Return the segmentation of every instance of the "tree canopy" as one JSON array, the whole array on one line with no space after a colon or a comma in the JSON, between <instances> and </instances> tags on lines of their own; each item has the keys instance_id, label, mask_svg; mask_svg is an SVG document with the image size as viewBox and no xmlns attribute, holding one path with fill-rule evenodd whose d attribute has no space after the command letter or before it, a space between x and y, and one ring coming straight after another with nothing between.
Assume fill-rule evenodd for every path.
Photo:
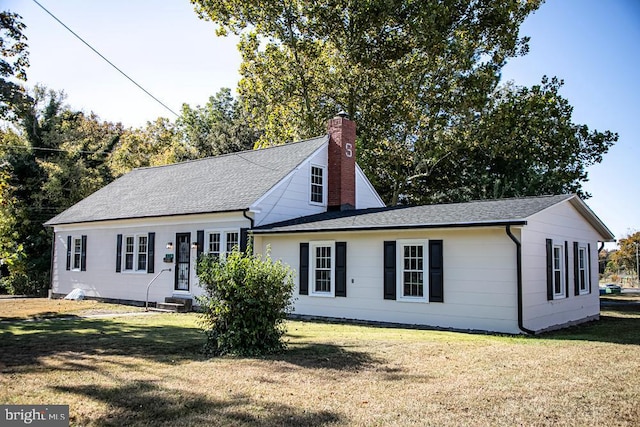
<instances>
[{"instance_id":1,"label":"tree canopy","mask_svg":"<svg viewBox=\"0 0 640 427\"><path fill-rule=\"evenodd\" d=\"M414 1L402 0L335 1L279 0L266 3L254 0L192 0L200 16L216 23L219 34L235 33L242 37L238 47L242 55L238 90L250 124L263 132L257 145L271 145L324 133L324 121L343 109L358 123L359 162L387 204L466 200L476 198L572 191L582 194L581 184L586 178L585 167L599 158L617 138L616 134L592 132L571 122L571 106L557 94L562 82L545 79L539 87L523 88L507 85L499 86L501 68L509 59L528 52L528 38L519 35L520 23L540 6L541 1L439 0ZM515 163L528 173L515 175L510 168ZM516 114L524 113L531 119L529 123L520 123ZM553 159L554 153L562 153L563 159ZM519 154L507 152L525 147ZM572 158L569 151L579 148ZM535 125L546 126L537 131Z\"/></svg>"},{"instance_id":2,"label":"tree canopy","mask_svg":"<svg viewBox=\"0 0 640 427\"><path fill-rule=\"evenodd\" d=\"M161 165L251 148L258 136L245 124L244 116L228 89L224 89L210 99L205 107L184 105L182 116L174 122L161 117L143 127L125 129L121 124L102 121L95 114L74 110L65 103L65 94L37 85L25 98L20 108L12 107L14 125L0 130L0 263L2 270L4 288L15 293L39 293L48 288L52 232L42 224L57 214L134 168Z\"/></svg>"},{"instance_id":3,"label":"tree canopy","mask_svg":"<svg viewBox=\"0 0 640 427\"><path fill-rule=\"evenodd\" d=\"M23 32L26 27L20 15L6 11L0 11L0 119L5 120L15 118L15 112L23 107L28 101L25 89L20 82L26 81L27 77L26 71L29 65L27 39Z\"/></svg>"}]
</instances>

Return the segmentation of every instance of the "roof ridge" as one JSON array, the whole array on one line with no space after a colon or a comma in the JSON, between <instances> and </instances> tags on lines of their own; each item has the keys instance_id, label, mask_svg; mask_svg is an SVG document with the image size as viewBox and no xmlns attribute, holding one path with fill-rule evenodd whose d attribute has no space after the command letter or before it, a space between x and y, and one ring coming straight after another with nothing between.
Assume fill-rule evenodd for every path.
<instances>
[{"instance_id":1,"label":"roof ridge","mask_svg":"<svg viewBox=\"0 0 640 427\"><path fill-rule=\"evenodd\" d=\"M250 154L262 152L272 149L284 147L312 141L329 136L326 134L302 140L289 142L278 145L274 145L255 149L244 150L236 152L226 153L214 156L210 156L198 159L190 159L162 165L146 166L135 168L130 171L131 172L142 170L146 170L174 166L206 161L234 156L241 156L243 154Z\"/></svg>"},{"instance_id":2,"label":"roof ridge","mask_svg":"<svg viewBox=\"0 0 640 427\"><path fill-rule=\"evenodd\" d=\"M576 195L572 193L565 193L563 194L548 194L542 195L520 196L516 196L501 198L481 199L477 199L465 201L453 201L437 203L425 204L429 206L444 205L460 204L479 203L498 202L505 201L522 200L541 199L548 198L561 197L566 196L567 199ZM408 205L405 207L426 206L424 205Z\"/></svg>"}]
</instances>

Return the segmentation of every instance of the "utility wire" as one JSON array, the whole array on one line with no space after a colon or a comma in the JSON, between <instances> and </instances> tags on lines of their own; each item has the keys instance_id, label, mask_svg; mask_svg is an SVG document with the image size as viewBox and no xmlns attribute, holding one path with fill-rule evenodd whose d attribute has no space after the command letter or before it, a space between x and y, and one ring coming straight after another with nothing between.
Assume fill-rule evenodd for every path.
<instances>
[{"instance_id":1,"label":"utility wire","mask_svg":"<svg viewBox=\"0 0 640 427\"><path fill-rule=\"evenodd\" d=\"M167 110L177 117L179 117L179 115L144 88L125 73L83 39L60 20L36 0L32 0L35 3L73 35L115 69L145 93L162 106Z\"/></svg>"},{"instance_id":2,"label":"utility wire","mask_svg":"<svg viewBox=\"0 0 640 427\"><path fill-rule=\"evenodd\" d=\"M78 150L64 149L54 148L36 147L32 147L24 145L16 145L0 144L0 147L9 148L14 148L32 150L48 151L57 152L65 152L71 154L75 153L92 154L109 154L109 152L103 151L96 151Z\"/></svg>"}]
</instances>

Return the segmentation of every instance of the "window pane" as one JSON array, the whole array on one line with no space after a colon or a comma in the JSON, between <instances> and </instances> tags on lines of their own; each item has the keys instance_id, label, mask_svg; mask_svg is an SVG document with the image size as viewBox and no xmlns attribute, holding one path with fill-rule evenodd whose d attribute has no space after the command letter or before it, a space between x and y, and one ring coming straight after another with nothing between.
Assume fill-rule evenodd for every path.
<instances>
[{"instance_id":1,"label":"window pane","mask_svg":"<svg viewBox=\"0 0 640 427\"><path fill-rule=\"evenodd\" d=\"M80 268L81 258L81 239L74 239L73 260L73 267L74 269L78 269Z\"/></svg>"},{"instance_id":2,"label":"window pane","mask_svg":"<svg viewBox=\"0 0 640 427\"><path fill-rule=\"evenodd\" d=\"M145 236L141 236L139 237L138 246L138 252L141 253L146 253L147 251L147 237Z\"/></svg>"},{"instance_id":3,"label":"window pane","mask_svg":"<svg viewBox=\"0 0 640 427\"><path fill-rule=\"evenodd\" d=\"M146 254L139 253L138 256L138 270L146 270L147 257Z\"/></svg>"},{"instance_id":4,"label":"window pane","mask_svg":"<svg viewBox=\"0 0 640 427\"><path fill-rule=\"evenodd\" d=\"M134 251L134 237L132 236L128 236L127 238L126 236L125 252L128 253L133 253Z\"/></svg>"},{"instance_id":5,"label":"window pane","mask_svg":"<svg viewBox=\"0 0 640 427\"><path fill-rule=\"evenodd\" d=\"M209 233L208 253L216 255L219 255L220 251L221 237L220 233Z\"/></svg>"},{"instance_id":6,"label":"window pane","mask_svg":"<svg viewBox=\"0 0 640 427\"><path fill-rule=\"evenodd\" d=\"M125 270L133 270L133 253L129 253L125 255Z\"/></svg>"},{"instance_id":7,"label":"window pane","mask_svg":"<svg viewBox=\"0 0 640 427\"><path fill-rule=\"evenodd\" d=\"M311 201L317 203L323 203L323 169L318 167L311 167Z\"/></svg>"},{"instance_id":8,"label":"window pane","mask_svg":"<svg viewBox=\"0 0 640 427\"><path fill-rule=\"evenodd\" d=\"M424 293L424 249L423 245L404 245L403 252L404 256L403 263L404 268L402 277L403 281L402 285L403 291L403 296L414 297L423 297Z\"/></svg>"},{"instance_id":9,"label":"window pane","mask_svg":"<svg viewBox=\"0 0 640 427\"><path fill-rule=\"evenodd\" d=\"M331 246L315 246L315 257L314 261L315 267L315 292L331 292Z\"/></svg>"},{"instance_id":10,"label":"window pane","mask_svg":"<svg viewBox=\"0 0 640 427\"><path fill-rule=\"evenodd\" d=\"M230 232L226 233L226 235L227 240L226 245L226 252L232 252L235 248L235 250L239 250L239 233L235 232Z\"/></svg>"}]
</instances>

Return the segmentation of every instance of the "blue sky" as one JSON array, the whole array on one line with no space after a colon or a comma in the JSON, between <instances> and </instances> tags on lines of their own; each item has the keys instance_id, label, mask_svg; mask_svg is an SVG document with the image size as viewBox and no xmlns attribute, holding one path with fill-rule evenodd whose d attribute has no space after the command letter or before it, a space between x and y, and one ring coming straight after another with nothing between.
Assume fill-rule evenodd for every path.
<instances>
[{"instance_id":1,"label":"blue sky","mask_svg":"<svg viewBox=\"0 0 640 427\"><path fill-rule=\"evenodd\" d=\"M584 187L593 197L586 201L618 238L640 229L640 181L637 170L640 166L640 0L550 0L526 20L520 34L532 37L528 56L511 60L503 72L503 79L527 86L539 83L543 75L556 76L566 81L561 93L574 106L573 121L602 131L611 130L620 134L620 139L600 164L589 168L589 180ZM106 57L174 111L179 112L182 104L201 105L222 87L236 88L240 58L235 47L236 39L215 37L214 25L198 18L188 0L160 0L151 2L139 0L37 0ZM30 0L1 0L1 7L21 14L27 27L31 65L28 71L29 86L41 83L53 89L66 91L68 102L73 108L96 112L103 120L121 122L128 126L141 126L159 116L172 117L170 113L146 95L101 59Z\"/></svg>"}]
</instances>

